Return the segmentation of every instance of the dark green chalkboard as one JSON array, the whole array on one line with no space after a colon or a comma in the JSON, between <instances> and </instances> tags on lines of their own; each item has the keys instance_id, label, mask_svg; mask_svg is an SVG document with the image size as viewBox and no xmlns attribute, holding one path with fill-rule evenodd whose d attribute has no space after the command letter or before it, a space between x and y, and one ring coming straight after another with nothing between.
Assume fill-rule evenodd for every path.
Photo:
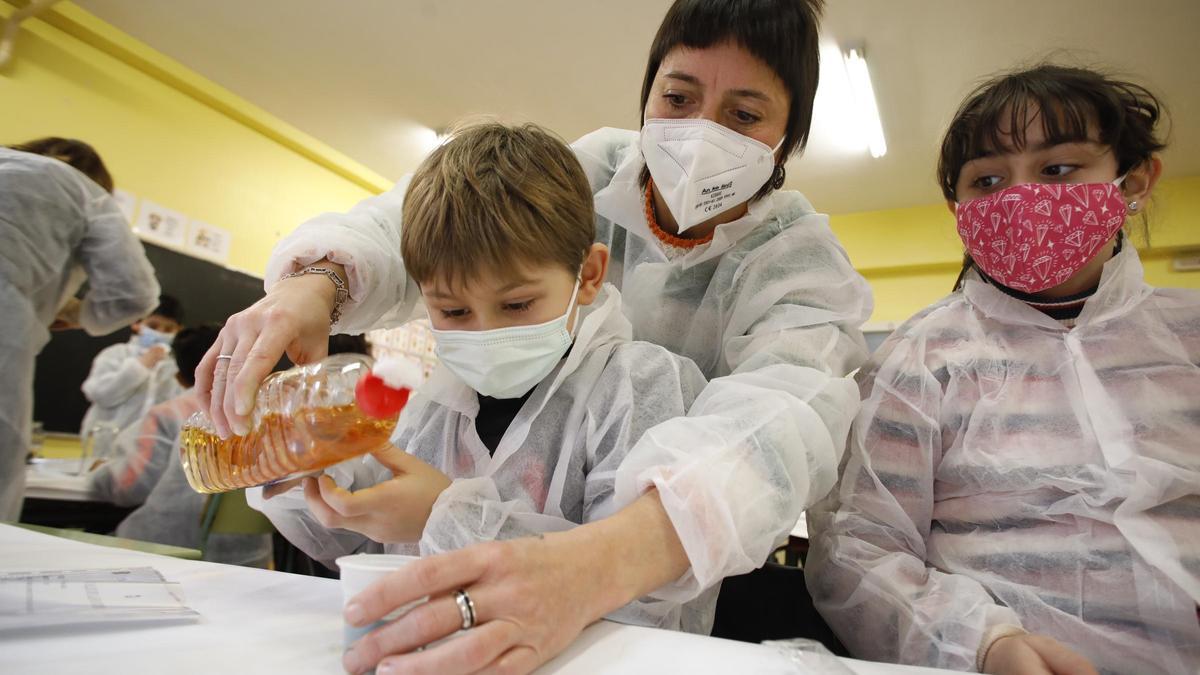
<instances>
[{"instance_id":1,"label":"dark green chalkboard","mask_svg":"<svg viewBox=\"0 0 1200 675\"><path fill-rule=\"evenodd\" d=\"M163 292L176 296L184 306L186 324L221 321L248 306L264 295L261 279L165 248L145 243L147 256L155 269ZM88 403L79 389L95 355L106 346L130 339L130 330L122 329L108 336L95 338L81 331L56 332L36 361L34 419L42 422L48 431L77 432Z\"/></svg>"}]
</instances>

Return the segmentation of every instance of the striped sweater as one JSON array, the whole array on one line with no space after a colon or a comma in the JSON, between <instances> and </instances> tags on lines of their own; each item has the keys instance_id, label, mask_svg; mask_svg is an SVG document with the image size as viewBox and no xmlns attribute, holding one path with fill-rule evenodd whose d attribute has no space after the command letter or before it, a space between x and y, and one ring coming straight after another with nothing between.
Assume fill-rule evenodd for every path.
<instances>
[{"instance_id":1,"label":"striped sweater","mask_svg":"<svg viewBox=\"0 0 1200 675\"><path fill-rule=\"evenodd\" d=\"M1200 368L1200 292L1149 288L1134 248L1129 246L1106 265L1100 285L1071 329L977 279L914 317L888 339L858 377L864 404L854 424L839 486L809 515L813 539L807 575L818 608L856 657L973 671L984 634L1006 623L1057 639L1090 659L1102 673L1200 673Z\"/></svg>"}]
</instances>

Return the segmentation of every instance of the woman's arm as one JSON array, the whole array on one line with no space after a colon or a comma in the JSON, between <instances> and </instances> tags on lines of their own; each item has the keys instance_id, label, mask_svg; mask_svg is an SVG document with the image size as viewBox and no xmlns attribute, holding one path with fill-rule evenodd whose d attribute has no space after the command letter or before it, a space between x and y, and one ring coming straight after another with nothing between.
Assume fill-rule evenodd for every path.
<instances>
[{"instance_id":1,"label":"woman's arm","mask_svg":"<svg viewBox=\"0 0 1200 675\"><path fill-rule=\"evenodd\" d=\"M362 673L383 660L401 672L472 673L489 668L507 672L528 673L566 648L587 625L683 575L689 563L669 518L652 489L613 516L565 531L502 542L492 542L417 561L369 587L346 607L346 621L361 626L375 621L402 605L428 595L432 599L389 625L367 635L346 654L343 662L349 673ZM477 610L477 627L451 642L419 652L406 653L453 633L461 627L461 617L451 594L462 587L468 590Z\"/></svg>"},{"instance_id":2,"label":"woman's arm","mask_svg":"<svg viewBox=\"0 0 1200 675\"><path fill-rule=\"evenodd\" d=\"M79 307L78 324L91 335L104 335L144 317L157 306L160 290L154 270L146 257L144 249L129 227L114 199L89 180L75 172L72 181L87 184L79 187L72 186L72 193L81 193L82 213L86 223L85 232L77 250L77 260L87 273L88 290Z\"/></svg>"},{"instance_id":3,"label":"woman's arm","mask_svg":"<svg viewBox=\"0 0 1200 675\"><path fill-rule=\"evenodd\" d=\"M330 330L353 333L401 323L412 315L419 299L419 288L407 277L400 255L401 209L408 182L406 178L388 192L365 200L345 214L326 213L305 222L275 247L266 274L267 295L249 308L231 317L196 371L196 389L219 434L244 433L255 390L284 353L295 363L306 363L325 357ZM335 305L336 286L327 276L312 274L284 279L285 275L308 266L331 268L347 286L348 294L336 326L331 326L330 317ZM216 358L227 354L231 359Z\"/></svg>"},{"instance_id":4,"label":"woman's arm","mask_svg":"<svg viewBox=\"0 0 1200 675\"><path fill-rule=\"evenodd\" d=\"M686 416L657 425L640 439L616 477L618 503L654 485L692 562L689 576L654 593L658 597L686 601L725 577L758 568L795 525L804 509L830 491L858 401L858 389L845 375L865 361L865 345L859 327L872 310L870 290L837 245L821 216L809 215L747 258L735 281L734 300L722 347L729 375L712 379Z\"/></svg>"}]
</instances>

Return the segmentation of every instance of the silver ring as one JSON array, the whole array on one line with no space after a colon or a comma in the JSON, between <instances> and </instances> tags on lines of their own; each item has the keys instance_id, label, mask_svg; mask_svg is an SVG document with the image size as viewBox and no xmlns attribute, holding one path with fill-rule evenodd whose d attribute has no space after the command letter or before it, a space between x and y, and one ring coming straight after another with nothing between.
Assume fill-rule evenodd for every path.
<instances>
[{"instance_id":1,"label":"silver ring","mask_svg":"<svg viewBox=\"0 0 1200 675\"><path fill-rule=\"evenodd\" d=\"M230 361L233 357L233 355L218 355L220 356L216 357L218 361L224 359L230 359Z\"/></svg>"},{"instance_id":2,"label":"silver ring","mask_svg":"<svg viewBox=\"0 0 1200 675\"><path fill-rule=\"evenodd\" d=\"M455 592L455 600L462 618L461 630L467 630L473 627L476 622L475 605L465 589L461 589Z\"/></svg>"}]
</instances>

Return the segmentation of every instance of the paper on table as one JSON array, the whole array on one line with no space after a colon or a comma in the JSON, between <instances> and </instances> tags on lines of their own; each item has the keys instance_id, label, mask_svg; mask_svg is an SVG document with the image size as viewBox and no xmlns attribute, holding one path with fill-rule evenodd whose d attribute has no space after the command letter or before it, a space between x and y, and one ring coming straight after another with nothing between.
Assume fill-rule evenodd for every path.
<instances>
[{"instance_id":1,"label":"paper on table","mask_svg":"<svg viewBox=\"0 0 1200 675\"><path fill-rule=\"evenodd\" d=\"M199 614L184 604L182 588L179 584L167 582L157 570L149 567L131 568L13 572L0 574L0 636L9 631L64 626L99 625L134 622L173 622L199 620Z\"/></svg>"}]
</instances>

